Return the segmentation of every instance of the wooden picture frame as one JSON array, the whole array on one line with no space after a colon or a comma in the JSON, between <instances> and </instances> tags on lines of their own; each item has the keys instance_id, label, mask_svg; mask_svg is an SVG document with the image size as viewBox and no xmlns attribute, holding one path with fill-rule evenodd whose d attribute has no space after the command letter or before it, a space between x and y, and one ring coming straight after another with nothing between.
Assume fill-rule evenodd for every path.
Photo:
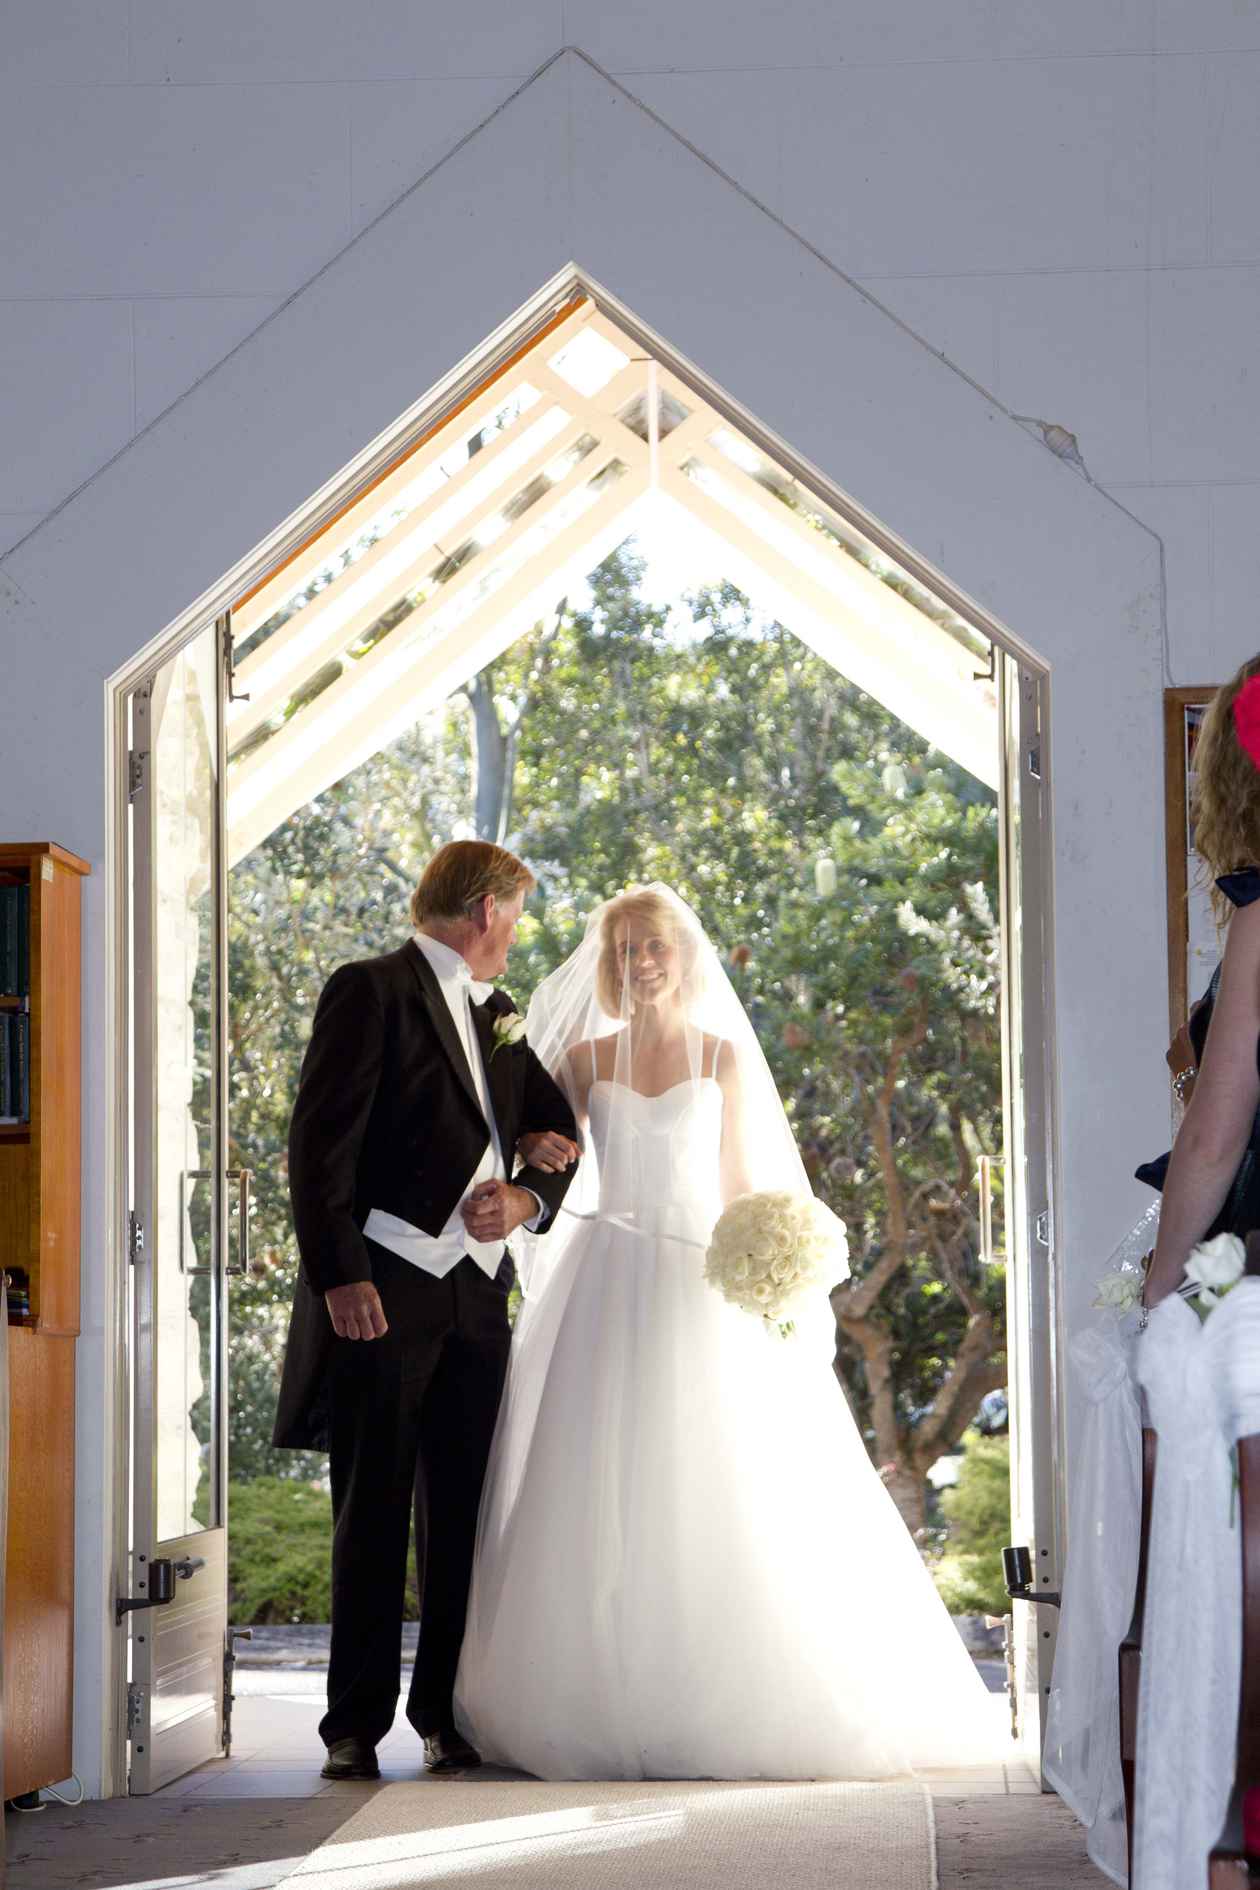
<instances>
[{"instance_id":1,"label":"wooden picture frame","mask_svg":"<svg viewBox=\"0 0 1260 1890\"><path fill-rule=\"evenodd\" d=\"M1194 749L1204 713L1216 691L1216 684L1170 688L1164 691L1165 816L1170 1037L1185 1023L1191 1001L1201 995L1210 974L1191 962L1204 955L1206 898L1202 874L1196 874L1190 802Z\"/></svg>"}]
</instances>

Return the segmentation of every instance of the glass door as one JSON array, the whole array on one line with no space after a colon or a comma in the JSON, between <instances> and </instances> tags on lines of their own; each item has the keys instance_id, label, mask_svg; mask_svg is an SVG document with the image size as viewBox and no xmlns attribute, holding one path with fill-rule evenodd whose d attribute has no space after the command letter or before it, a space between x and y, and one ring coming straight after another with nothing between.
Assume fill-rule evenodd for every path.
<instances>
[{"instance_id":1,"label":"glass door","mask_svg":"<svg viewBox=\"0 0 1260 1890\"><path fill-rule=\"evenodd\" d=\"M1026 1583L1030 1596L1056 1596L1060 1586L1060 1474L1057 1315L1052 1177L1051 971L1048 899L1049 834L1044 679L1003 653L998 662L1004 755L1001 783L1001 882L1003 961L1003 1066L1007 1201L1007 1329L1011 1443L1011 1545L1027 1550ZM1014 1729L1026 1759L1038 1766L1058 1620L1053 1602L1016 1600L1013 1604L1011 1676Z\"/></svg>"},{"instance_id":2,"label":"glass door","mask_svg":"<svg viewBox=\"0 0 1260 1890\"><path fill-rule=\"evenodd\" d=\"M145 1795L224 1749L226 1611L226 1324L230 1191L226 1171L223 784L222 635L218 625L205 628L131 695L130 831L132 1019L131 1050L132 1471L128 1720L130 1791ZM237 1219L237 1238L245 1238L244 1212Z\"/></svg>"}]
</instances>

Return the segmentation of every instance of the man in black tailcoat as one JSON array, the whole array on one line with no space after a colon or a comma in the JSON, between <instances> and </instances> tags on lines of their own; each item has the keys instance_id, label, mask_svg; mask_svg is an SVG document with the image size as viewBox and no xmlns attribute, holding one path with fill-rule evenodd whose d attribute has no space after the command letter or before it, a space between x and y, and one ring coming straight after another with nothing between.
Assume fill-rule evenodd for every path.
<instances>
[{"instance_id":1,"label":"man in black tailcoat","mask_svg":"<svg viewBox=\"0 0 1260 1890\"><path fill-rule=\"evenodd\" d=\"M320 1725L327 1778L376 1778L376 1746L392 1725L399 1691L401 1629L408 1536L414 1512L421 1599L419 1643L406 1707L432 1771L475 1765L479 1757L454 1728L452 1696L465 1619L479 1500L509 1355L507 1299L514 1275L506 1241L522 1225L544 1233L563 1200L577 1155L575 1121L564 1095L524 1041L511 1002L487 982L502 975L532 874L515 856L485 842L454 842L438 851L411 898L415 936L394 953L340 966L320 995L290 1128L289 1179L300 1259L273 1440L279 1447L328 1448L334 1523L328 1710Z\"/></svg>"}]
</instances>

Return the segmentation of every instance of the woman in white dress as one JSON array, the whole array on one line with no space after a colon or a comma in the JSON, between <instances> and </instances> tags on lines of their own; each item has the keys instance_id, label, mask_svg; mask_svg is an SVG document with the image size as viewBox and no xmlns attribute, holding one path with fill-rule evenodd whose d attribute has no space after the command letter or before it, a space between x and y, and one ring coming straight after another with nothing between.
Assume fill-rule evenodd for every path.
<instances>
[{"instance_id":1,"label":"woman in white dress","mask_svg":"<svg viewBox=\"0 0 1260 1890\"><path fill-rule=\"evenodd\" d=\"M456 1694L457 1722L486 1759L551 1779L878 1777L996 1756L1000 1737L994 1708L864 1447L832 1368L834 1322L824 1290L799 1309L791 1338L726 1302L703 1277L704 1250L724 1203L751 1188L809 1189L787 1120L747 1017L690 910L664 886L619 895L593 914L580 949L538 989L527 1020L531 1045L569 1092L588 1147L557 1229L521 1256L524 1298L482 1504L476 1567Z\"/></svg>"}]
</instances>

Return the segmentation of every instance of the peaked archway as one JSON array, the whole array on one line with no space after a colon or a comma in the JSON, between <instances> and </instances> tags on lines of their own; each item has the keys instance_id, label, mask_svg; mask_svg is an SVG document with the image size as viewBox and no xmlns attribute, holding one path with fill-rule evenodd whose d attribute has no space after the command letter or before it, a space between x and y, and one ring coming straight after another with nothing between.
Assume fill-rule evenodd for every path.
<instances>
[{"instance_id":1,"label":"peaked archway","mask_svg":"<svg viewBox=\"0 0 1260 1890\"><path fill-rule=\"evenodd\" d=\"M997 788L996 692L988 639L860 531L761 451L693 384L650 355L577 285L542 331L377 476L313 537L232 607L233 693L227 716L229 857L237 860L293 811L369 757L561 604L569 589L642 522L712 546L727 576L781 617L860 687L992 788Z\"/></svg>"}]
</instances>

